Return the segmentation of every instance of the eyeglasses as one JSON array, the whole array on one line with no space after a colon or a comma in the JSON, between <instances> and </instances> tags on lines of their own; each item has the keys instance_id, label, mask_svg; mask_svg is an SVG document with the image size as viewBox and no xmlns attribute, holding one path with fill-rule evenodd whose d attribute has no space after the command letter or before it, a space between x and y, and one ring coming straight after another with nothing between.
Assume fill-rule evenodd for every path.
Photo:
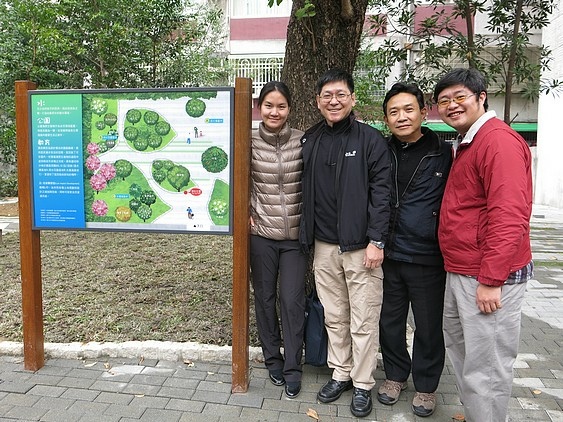
<instances>
[{"instance_id":1,"label":"eyeglasses","mask_svg":"<svg viewBox=\"0 0 563 422\"><path fill-rule=\"evenodd\" d=\"M445 108L449 106L452 101L456 103L456 104L460 104L464 102L470 97L477 95L476 93L471 93L473 94L465 95L459 95L453 98L444 98L437 101L437 104L439 108Z\"/></svg>"},{"instance_id":2,"label":"eyeglasses","mask_svg":"<svg viewBox=\"0 0 563 422\"><path fill-rule=\"evenodd\" d=\"M341 92L334 94L326 93L322 95L319 95L321 102L326 103L330 103L334 97L339 102L343 102L347 100L347 98L351 96L351 94L347 94L342 92Z\"/></svg>"}]
</instances>

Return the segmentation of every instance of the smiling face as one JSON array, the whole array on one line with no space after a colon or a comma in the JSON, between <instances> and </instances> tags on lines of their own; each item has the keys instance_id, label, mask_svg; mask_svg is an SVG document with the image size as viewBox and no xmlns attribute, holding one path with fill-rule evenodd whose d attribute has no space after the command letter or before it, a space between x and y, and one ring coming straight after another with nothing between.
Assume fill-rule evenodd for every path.
<instances>
[{"instance_id":1,"label":"smiling face","mask_svg":"<svg viewBox=\"0 0 563 422\"><path fill-rule=\"evenodd\" d=\"M470 89L465 86L460 84L446 88L440 92L437 99L438 104L441 100L451 100L457 97L466 96L467 98L459 104L454 101L450 101L445 107L438 106L438 111L443 121L447 124L455 129L459 134L465 134L473 124L485 113L484 104L486 97L486 93L482 92L478 94L473 93Z\"/></svg>"},{"instance_id":2,"label":"smiling face","mask_svg":"<svg viewBox=\"0 0 563 422\"><path fill-rule=\"evenodd\" d=\"M324 85L320 93L321 94L316 96L318 108L329 126L333 126L333 124L343 120L350 114L356 101L354 93L351 93L346 81L336 81L334 82L330 82ZM343 96L340 100L336 97ZM327 99L330 95L330 100ZM325 96L327 100L323 99Z\"/></svg>"},{"instance_id":3,"label":"smiling face","mask_svg":"<svg viewBox=\"0 0 563 422\"><path fill-rule=\"evenodd\" d=\"M287 120L290 109L286 98L280 91L272 91L266 95L260 106L260 114L265 127L270 131L275 133L279 132Z\"/></svg>"},{"instance_id":4,"label":"smiling face","mask_svg":"<svg viewBox=\"0 0 563 422\"><path fill-rule=\"evenodd\" d=\"M419 104L415 95L406 92L402 92L390 98L386 107L386 114L384 117L385 122L395 137L402 142L415 142L422 137L421 125L427 114L427 110L425 107L421 109Z\"/></svg>"}]
</instances>

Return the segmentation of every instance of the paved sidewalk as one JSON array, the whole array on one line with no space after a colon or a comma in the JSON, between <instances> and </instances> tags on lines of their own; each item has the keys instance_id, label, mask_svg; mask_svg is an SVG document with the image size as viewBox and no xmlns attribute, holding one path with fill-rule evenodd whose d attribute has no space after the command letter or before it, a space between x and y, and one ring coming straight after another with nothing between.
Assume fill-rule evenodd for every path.
<instances>
[{"instance_id":1,"label":"paved sidewalk","mask_svg":"<svg viewBox=\"0 0 563 422\"><path fill-rule=\"evenodd\" d=\"M345 392L339 400L328 405L317 403L316 393L331 373L325 368L304 367L303 388L297 399L292 400L285 398L282 387L275 387L269 381L263 364L252 362L250 387L246 394L231 394L231 365L228 360L183 362L162 359L100 358L85 359L57 358L48 359L45 366L35 373L23 369L23 357L4 355L0 357L0 421L33 421L80 422L181 421L316 421L340 421L355 420L349 410L351 392ZM515 376L509 414L511 421L563 422L563 210L535 205L532 223L533 251L536 264L535 278L529 284L523 309L521 347L515 370ZM428 421L451 421L463 412L456 390L452 367L447 362L437 394L438 407ZM411 383L395 406L385 406L374 400L374 410L364 421L408 422L425 420L412 415L410 405L414 392ZM376 373L377 388L385 377L379 366ZM6 221L0 218L0 227Z\"/></svg>"}]
</instances>

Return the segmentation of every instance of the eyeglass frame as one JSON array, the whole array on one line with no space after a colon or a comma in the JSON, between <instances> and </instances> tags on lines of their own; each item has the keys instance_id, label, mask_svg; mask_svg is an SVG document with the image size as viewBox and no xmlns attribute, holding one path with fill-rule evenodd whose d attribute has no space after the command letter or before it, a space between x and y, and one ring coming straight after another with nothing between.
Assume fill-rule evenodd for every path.
<instances>
[{"instance_id":1,"label":"eyeglass frame","mask_svg":"<svg viewBox=\"0 0 563 422\"><path fill-rule=\"evenodd\" d=\"M340 103L344 102L350 97L354 94L352 93L346 94L342 92L331 94L327 92L326 92L322 95L317 95L317 96L322 103L329 104L332 100L334 98Z\"/></svg>"},{"instance_id":2,"label":"eyeglass frame","mask_svg":"<svg viewBox=\"0 0 563 422\"><path fill-rule=\"evenodd\" d=\"M452 101L453 102L457 104L461 104L465 102L469 97L476 96L480 95L480 93L473 92L473 93L466 95L458 95L452 98L443 98L435 102L439 109L440 108L448 108Z\"/></svg>"}]
</instances>

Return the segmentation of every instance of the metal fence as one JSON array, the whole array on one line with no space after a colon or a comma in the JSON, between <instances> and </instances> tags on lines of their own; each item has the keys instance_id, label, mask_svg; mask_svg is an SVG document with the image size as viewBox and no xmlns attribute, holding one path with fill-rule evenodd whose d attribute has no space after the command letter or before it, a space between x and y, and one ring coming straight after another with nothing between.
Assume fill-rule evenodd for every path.
<instances>
[{"instance_id":1,"label":"metal fence","mask_svg":"<svg viewBox=\"0 0 563 422\"><path fill-rule=\"evenodd\" d=\"M231 70L231 85L236 77L252 78L253 96L257 98L262 88L267 82L281 79L281 73L284 61L284 57L231 57L228 59Z\"/></svg>"}]
</instances>

